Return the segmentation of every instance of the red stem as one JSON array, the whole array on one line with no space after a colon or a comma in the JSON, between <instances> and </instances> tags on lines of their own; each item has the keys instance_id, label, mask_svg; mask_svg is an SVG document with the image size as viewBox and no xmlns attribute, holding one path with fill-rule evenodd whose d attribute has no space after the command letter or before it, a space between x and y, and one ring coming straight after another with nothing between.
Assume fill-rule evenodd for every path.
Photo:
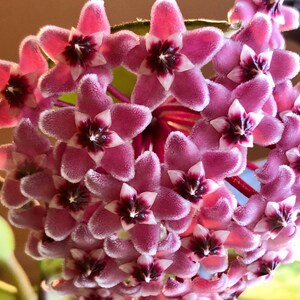
<instances>
[{"instance_id":1,"label":"red stem","mask_svg":"<svg viewBox=\"0 0 300 300\"><path fill-rule=\"evenodd\" d=\"M234 176L226 178L226 181L229 183L240 192L245 196L249 198L250 197L256 194L258 194L259 193L238 176Z\"/></svg>"},{"instance_id":2,"label":"red stem","mask_svg":"<svg viewBox=\"0 0 300 300\"><path fill-rule=\"evenodd\" d=\"M258 169L259 167L257 165L250 161L247 161L247 168L250 170L254 171Z\"/></svg>"},{"instance_id":3,"label":"red stem","mask_svg":"<svg viewBox=\"0 0 300 300\"><path fill-rule=\"evenodd\" d=\"M54 102L54 106L59 107L70 107L74 106L73 104L62 101L63 100L56 99Z\"/></svg>"},{"instance_id":4,"label":"red stem","mask_svg":"<svg viewBox=\"0 0 300 300\"><path fill-rule=\"evenodd\" d=\"M122 93L117 89L111 85L108 85L107 90L111 95L115 97L119 100L124 103L130 103L130 98L129 98L125 95Z\"/></svg>"}]
</instances>

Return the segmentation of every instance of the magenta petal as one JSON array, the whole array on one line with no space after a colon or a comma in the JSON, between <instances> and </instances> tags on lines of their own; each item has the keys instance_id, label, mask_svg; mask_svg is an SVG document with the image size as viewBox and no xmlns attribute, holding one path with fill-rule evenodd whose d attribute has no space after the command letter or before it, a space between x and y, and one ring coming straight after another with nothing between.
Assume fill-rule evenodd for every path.
<instances>
[{"instance_id":1,"label":"magenta petal","mask_svg":"<svg viewBox=\"0 0 300 300\"><path fill-rule=\"evenodd\" d=\"M36 199L37 200L50 201L56 192L54 185L53 186L52 174L46 171L42 171L25 177L21 179L21 183L20 186L22 194L30 198Z\"/></svg>"},{"instance_id":2,"label":"magenta petal","mask_svg":"<svg viewBox=\"0 0 300 300\"><path fill-rule=\"evenodd\" d=\"M107 201L118 199L120 194L122 183L118 181L110 176L105 174L100 174L93 170L89 170L86 175L85 180L85 184L86 186L90 191L101 199L103 199Z\"/></svg>"},{"instance_id":3,"label":"magenta petal","mask_svg":"<svg viewBox=\"0 0 300 300\"><path fill-rule=\"evenodd\" d=\"M276 49L273 53L272 59L270 67L270 72L274 81L275 84L279 84L289 79L291 79L297 75L299 71L300 67L299 60L299 55L289 51Z\"/></svg>"},{"instance_id":4,"label":"magenta petal","mask_svg":"<svg viewBox=\"0 0 300 300\"><path fill-rule=\"evenodd\" d=\"M112 148L107 149L101 161L101 166L110 174L115 178L119 180L126 181L131 180L134 176L134 152L131 144L126 143L119 146Z\"/></svg>"},{"instance_id":5,"label":"magenta petal","mask_svg":"<svg viewBox=\"0 0 300 300\"><path fill-rule=\"evenodd\" d=\"M300 143L300 134L299 130L300 126L300 117L294 114L288 114L283 117L284 125L284 129L281 140L278 143L279 148L286 151L294 147L297 147Z\"/></svg>"},{"instance_id":6,"label":"magenta petal","mask_svg":"<svg viewBox=\"0 0 300 300\"><path fill-rule=\"evenodd\" d=\"M26 204L29 200L28 198L21 194L20 189L20 182L16 180L7 178L4 183L2 187L1 202L5 207L12 208L19 208Z\"/></svg>"},{"instance_id":7,"label":"magenta petal","mask_svg":"<svg viewBox=\"0 0 300 300\"><path fill-rule=\"evenodd\" d=\"M160 83L155 75L147 76L149 75L139 75L133 91L132 94L132 101L137 104L144 105L148 107L152 110L153 110L163 102L166 98L168 94Z\"/></svg>"},{"instance_id":8,"label":"magenta petal","mask_svg":"<svg viewBox=\"0 0 300 300\"><path fill-rule=\"evenodd\" d=\"M249 24L245 27L235 36L235 40L237 40L247 45L253 49L257 54L268 49L268 46L271 35L272 29L272 24L270 18L264 14L258 12L253 18Z\"/></svg>"},{"instance_id":9,"label":"magenta petal","mask_svg":"<svg viewBox=\"0 0 300 300\"><path fill-rule=\"evenodd\" d=\"M171 92L177 99L181 104L189 108L198 111L202 111L209 102L209 95L207 85L203 76L201 72L196 68L192 69L184 72L176 73L173 83L170 89Z\"/></svg>"},{"instance_id":10,"label":"magenta petal","mask_svg":"<svg viewBox=\"0 0 300 300\"><path fill-rule=\"evenodd\" d=\"M22 119L19 124L19 125L15 130L13 140L17 147L17 150L21 152L30 156L34 156L48 152L50 149L50 143L37 129L31 122L29 119Z\"/></svg>"},{"instance_id":11,"label":"magenta petal","mask_svg":"<svg viewBox=\"0 0 300 300\"><path fill-rule=\"evenodd\" d=\"M152 8L151 14L151 18L150 33L154 35L163 40L166 40L170 35L181 32L185 31L185 27L183 18L179 8L176 1L170 0L160 0L155 2Z\"/></svg>"},{"instance_id":12,"label":"magenta petal","mask_svg":"<svg viewBox=\"0 0 300 300\"><path fill-rule=\"evenodd\" d=\"M160 162L157 156L154 152L146 151L138 157L135 163L135 177L130 181L130 185L131 185L136 189L139 194L146 191L156 191L160 184L161 177L161 173ZM143 175L147 174L147 176Z\"/></svg>"},{"instance_id":13,"label":"magenta petal","mask_svg":"<svg viewBox=\"0 0 300 300\"><path fill-rule=\"evenodd\" d=\"M47 211L47 215L45 221L45 231L47 235L57 241L61 241L68 237L71 233L75 227L76 223L76 222L65 209L55 209L51 208Z\"/></svg>"},{"instance_id":14,"label":"magenta petal","mask_svg":"<svg viewBox=\"0 0 300 300\"><path fill-rule=\"evenodd\" d=\"M152 207L152 211L154 212L155 217L161 220L178 220L184 217L189 213L190 209L190 203L184 199L172 190L162 187L160 190Z\"/></svg>"},{"instance_id":15,"label":"magenta petal","mask_svg":"<svg viewBox=\"0 0 300 300\"><path fill-rule=\"evenodd\" d=\"M280 31L284 31L288 30L297 29L299 26L299 11L298 11L294 8L284 5L282 5L280 10L284 17L284 24L280 24L279 29L280 27Z\"/></svg>"},{"instance_id":16,"label":"magenta petal","mask_svg":"<svg viewBox=\"0 0 300 300\"><path fill-rule=\"evenodd\" d=\"M227 75L232 69L240 64L240 55L242 48L242 44L236 41L234 41L230 39L226 40L226 41L224 45L218 53L214 56L213 61L214 67L217 73L222 74L227 76Z\"/></svg>"},{"instance_id":17,"label":"magenta petal","mask_svg":"<svg viewBox=\"0 0 300 300\"><path fill-rule=\"evenodd\" d=\"M46 213L45 209L41 206L35 206L30 208L18 211L13 209L9 210L8 218L11 223L15 226L19 228L23 228L35 230L39 230L44 228L44 220Z\"/></svg>"},{"instance_id":18,"label":"magenta petal","mask_svg":"<svg viewBox=\"0 0 300 300\"><path fill-rule=\"evenodd\" d=\"M191 290L191 282L190 280L178 281L177 280L172 278L168 278L168 279L165 285L164 284L163 293L165 297L172 298L177 297L181 295L183 295L187 293Z\"/></svg>"},{"instance_id":19,"label":"magenta petal","mask_svg":"<svg viewBox=\"0 0 300 300\"><path fill-rule=\"evenodd\" d=\"M131 139L140 133L148 126L151 121L152 117L150 109L148 107L140 105L117 104L112 107L111 113L112 121L112 125L110 128L110 130L117 132L120 137L125 140L129 140Z\"/></svg>"},{"instance_id":20,"label":"magenta petal","mask_svg":"<svg viewBox=\"0 0 300 300\"><path fill-rule=\"evenodd\" d=\"M193 286L195 291L202 294L206 295L210 295L214 293L217 293L222 291L226 288L228 279L228 277L224 274L223 273L219 279L212 280L208 280L203 278L197 277L197 278L193 280Z\"/></svg>"},{"instance_id":21,"label":"magenta petal","mask_svg":"<svg viewBox=\"0 0 300 300\"><path fill-rule=\"evenodd\" d=\"M263 76L258 76L253 79L244 83L240 84L232 93L231 99L233 100L238 99L241 104L247 112L256 112L260 110L263 106L270 96L272 91L272 87L269 82L267 78Z\"/></svg>"},{"instance_id":22,"label":"magenta petal","mask_svg":"<svg viewBox=\"0 0 300 300\"><path fill-rule=\"evenodd\" d=\"M167 273L172 274L181 278L190 278L196 275L198 271L200 266L198 262L194 262L194 261L190 259L186 251L181 248L182 249L178 251L171 256L171 258L173 261L172 265L167 269Z\"/></svg>"},{"instance_id":23,"label":"magenta petal","mask_svg":"<svg viewBox=\"0 0 300 300\"><path fill-rule=\"evenodd\" d=\"M44 97L47 97L59 94L68 93L74 91L76 87L76 85L71 75L69 66L65 64L60 64L60 63L55 66L49 71L42 76L41 76L39 85L41 92Z\"/></svg>"},{"instance_id":24,"label":"magenta petal","mask_svg":"<svg viewBox=\"0 0 300 300\"><path fill-rule=\"evenodd\" d=\"M23 40L19 50L20 56L20 63L19 61L20 69L23 74L33 73L36 72L37 74L41 74L45 72L48 68L48 66L46 60L42 54L38 44L37 38L34 36L29 36Z\"/></svg>"},{"instance_id":25,"label":"magenta petal","mask_svg":"<svg viewBox=\"0 0 300 300\"><path fill-rule=\"evenodd\" d=\"M226 177L232 176L234 174L241 164L241 154L237 147L226 151L208 151L203 153L202 160L204 167L206 171L206 177L217 180L222 180ZM216 166L216 161L220 162Z\"/></svg>"},{"instance_id":26,"label":"magenta petal","mask_svg":"<svg viewBox=\"0 0 300 300\"><path fill-rule=\"evenodd\" d=\"M192 223L195 212L191 209L189 214L186 216L178 220L170 220L166 222L166 226L169 231L174 232L178 234L180 234L184 233L188 229L191 224Z\"/></svg>"},{"instance_id":27,"label":"magenta petal","mask_svg":"<svg viewBox=\"0 0 300 300\"><path fill-rule=\"evenodd\" d=\"M110 108L112 104L111 98L106 95L105 90L100 84L98 78L95 74L90 74L82 77L78 87L79 92L78 93L78 99L77 106L79 111L90 116L93 119L97 114Z\"/></svg>"},{"instance_id":28,"label":"magenta petal","mask_svg":"<svg viewBox=\"0 0 300 300\"><path fill-rule=\"evenodd\" d=\"M200 156L199 151L195 144L181 132L171 132L168 137L165 146L165 162L169 170L179 170L187 172L191 166L195 165L200 160ZM184 157L186 159L177 159L180 157Z\"/></svg>"},{"instance_id":29,"label":"magenta petal","mask_svg":"<svg viewBox=\"0 0 300 300\"><path fill-rule=\"evenodd\" d=\"M97 1L93 0L86 3L84 7L82 8L78 24L77 29L85 35L90 35L96 32L104 32L105 34L109 34L110 32L110 25L108 20L106 14L104 7L104 2L103 0L99 0Z\"/></svg>"},{"instance_id":30,"label":"magenta petal","mask_svg":"<svg viewBox=\"0 0 300 300\"><path fill-rule=\"evenodd\" d=\"M65 151L62 159L61 172L62 176L66 179L71 182L79 182L85 175L89 169L93 169L95 166L95 164L88 154L84 149L79 149L71 147L67 147L66 151ZM80 159L77 158L80 157Z\"/></svg>"},{"instance_id":31,"label":"magenta petal","mask_svg":"<svg viewBox=\"0 0 300 300\"><path fill-rule=\"evenodd\" d=\"M41 46L43 50L51 59L55 61L57 57L64 49L67 45L68 43L69 35L70 31L56 26L49 25L42 28L41 29L38 35L39 40Z\"/></svg>"},{"instance_id":32,"label":"magenta petal","mask_svg":"<svg viewBox=\"0 0 300 300\"><path fill-rule=\"evenodd\" d=\"M223 33L219 30L215 28L211 27L202 28L186 32L183 36L183 47L181 51L184 54L189 58L192 63L198 66L201 66L207 63L221 47L223 44Z\"/></svg>"},{"instance_id":33,"label":"magenta petal","mask_svg":"<svg viewBox=\"0 0 300 300\"><path fill-rule=\"evenodd\" d=\"M283 123L281 122L276 118L265 114L261 121L258 125L254 130L253 132L254 142L259 145L263 146L267 146L272 145L278 142L281 138L284 128Z\"/></svg>"},{"instance_id":34,"label":"magenta petal","mask_svg":"<svg viewBox=\"0 0 300 300\"><path fill-rule=\"evenodd\" d=\"M230 229L230 233L225 243L226 247L232 248L243 251L249 251L253 250L259 246L260 240L260 235L254 233L250 230L245 227L240 226L236 224L234 224Z\"/></svg>"},{"instance_id":35,"label":"magenta petal","mask_svg":"<svg viewBox=\"0 0 300 300\"><path fill-rule=\"evenodd\" d=\"M140 255L135 249L131 241L129 240L120 239L113 235L106 238L104 242L104 250L108 256L114 259L121 259L130 260L134 259Z\"/></svg>"},{"instance_id":36,"label":"magenta petal","mask_svg":"<svg viewBox=\"0 0 300 300\"><path fill-rule=\"evenodd\" d=\"M228 262L227 255L209 255L208 257L204 257L201 261L201 267L207 272L211 274L213 274L219 272L223 272L227 269L228 265Z\"/></svg>"},{"instance_id":37,"label":"magenta petal","mask_svg":"<svg viewBox=\"0 0 300 300\"><path fill-rule=\"evenodd\" d=\"M38 249L38 245L40 241L40 237L37 233L36 231L31 231L28 236L25 247L24 252L29 256L36 260L41 260L42 258L42 257Z\"/></svg>"},{"instance_id":38,"label":"magenta petal","mask_svg":"<svg viewBox=\"0 0 300 300\"><path fill-rule=\"evenodd\" d=\"M129 231L131 239L133 243L135 248L139 253L144 254L155 255L157 251L160 235L160 225L158 224L151 225L145 224L138 224L135 226Z\"/></svg>"},{"instance_id":39,"label":"magenta petal","mask_svg":"<svg viewBox=\"0 0 300 300\"><path fill-rule=\"evenodd\" d=\"M89 247L92 248L102 246L102 241L96 240L93 236L88 229L87 224L82 222L82 223L77 224L77 226L76 226L71 234L71 238L72 240L78 248L85 249Z\"/></svg>"},{"instance_id":40,"label":"magenta petal","mask_svg":"<svg viewBox=\"0 0 300 300\"><path fill-rule=\"evenodd\" d=\"M101 207L96 210L96 211L90 219L88 223L88 228L94 237L98 239L103 239L107 237L113 233L121 228L120 217L117 215L113 214L107 210Z\"/></svg>"},{"instance_id":41,"label":"magenta petal","mask_svg":"<svg viewBox=\"0 0 300 300\"><path fill-rule=\"evenodd\" d=\"M14 148L12 144L3 144L5 145L0 145L0 170L6 171L10 170L14 168L14 164L12 159L12 155Z\"/></svg>"}]
</instances>

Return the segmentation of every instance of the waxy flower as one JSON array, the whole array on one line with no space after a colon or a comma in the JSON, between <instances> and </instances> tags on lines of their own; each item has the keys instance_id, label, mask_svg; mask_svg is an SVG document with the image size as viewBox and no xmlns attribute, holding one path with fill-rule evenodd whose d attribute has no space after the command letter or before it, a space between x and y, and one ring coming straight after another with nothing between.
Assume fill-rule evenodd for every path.
<instances>
[{"instance_id":1,"label":"waxy flower","mask_svg":"<svg viewBox=\"0 0 300 300\"><path fill-rule=\"evenodd\" d=\"M41 111L50 105L50 99L44 99L37 90L38 79L47 69L47 63L39 48L37 39L33 36L28 36L21 44L19 53L20 59L19 64L1 60L0 63L0 128L5 127L14 127L20 119L28 117L32 122L36 124Z\"/></svg>"},{"instance_id":2,"label":"waxy flower","mask_svg":"<svg viewBox=\"0 0 300 300\"><path fill-rule=\"evenodd\" d=\"M138 79L132 94L132 99L134 103L142 104L147 106L152 110L161 104L169 95L173 95L181 104L197 111L202 110L208 103L209 99L207 87L199 68L206 64L219 49L222 45L223 40L222 33L214 28L204 28L191 31L188 32L185 27L183 18L175 0L157 0L152 8L151 17L150 32L145 37L140 37L140 44L131 50L124 62L125 66L134 72L138 74Z\"/></svg>"},{"instance_id":3,"label":"waxy flower","mask_svg":"<svg viewBox=\"0 0 300 300\"><path fill-rule=\"evenodd\" d=\"M253 147L253 132L263 118L263 114L259 114L251 112L247 114L246 112L238 100L236 99L232 104L229 109L228 113L228 117L220 117L209 122L218 132L222 134L220 141L220 147L223 148L239 145L246 147Z\"/></svg>"}]
</instances>

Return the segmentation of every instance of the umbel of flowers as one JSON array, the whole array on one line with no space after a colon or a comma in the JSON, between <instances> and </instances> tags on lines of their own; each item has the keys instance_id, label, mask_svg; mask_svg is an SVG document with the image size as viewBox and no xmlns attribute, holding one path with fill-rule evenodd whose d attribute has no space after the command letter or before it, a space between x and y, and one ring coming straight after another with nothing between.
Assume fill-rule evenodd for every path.
<instances>
[{"instance_id":1,"label":"umbel of flowers","mask_svg":"<svg viewBox=\"0 0 300 300\"><path fill-rule=\"evenodd\" d=\"M91 0L83 7L77 27L69 30L50 25L41 29L37 36L29 36L21 43L19 63L0 61L0 127L15 127L12 143L0 146L0 168L6 171L1 193L2 204L9 208L9 220L15 226L30 229L25 252L36 259L60 258L64 261L61 274L45 283L52 292L72 295L79 300L122 299L181 299L186 300L235 299L249 286L269 279L279 264L292 262L295 258L300 227L300 85L293 86L291 80L299 71L299 56L285 49L282 31L297 28L299 17L297 11L285 6L282 0L236 0L229 14L230 35L213 26L203 28L197 20L185 22L175 0L156 0L152 8L150 22L142 21L111 28L104 10L104 0ZM249 160L248 149L256 145L269 149L265 164L259 168ZM129 82L134 74L136 80L132 92L128 97L117 88L116 81ZM247 169L254 173L260 187L256 190L239 177ZM201 67L212 61L215 75L208 80L201 72ZM115 70L121 66L128 71L121 78ZM149 28L145 35L135 33L137 28ZM70 93L77 98L71 103L64 99ZM232 186L241 192L245 197L234 196Z\"/></svg>"}]
</instances>

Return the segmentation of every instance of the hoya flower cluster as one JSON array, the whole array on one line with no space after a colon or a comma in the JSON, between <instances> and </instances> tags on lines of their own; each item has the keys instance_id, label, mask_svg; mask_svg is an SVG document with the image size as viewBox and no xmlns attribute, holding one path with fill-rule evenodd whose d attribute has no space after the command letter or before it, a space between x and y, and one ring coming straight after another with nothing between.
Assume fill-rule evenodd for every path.
<instances>
[{"instance_id":1,"label":"hoya flower cluster","mask_svg":"<svg viewBox=\"0 0 300 300\"><path fill-rule=\"evenodd\" d=\"M270 279L278 264L293 262L300 228L300 85L293 86L291 80L299 71L299 55L286 50L281 32L298 27L298 11L285 6L282 0L236 0L229 14L229 22L233 25L240 24L230 36L215 27L204 27L188 30L175 0L156 0L152 8L149 32L143 36L127 30L111 31L102 0L91 0L83 7L77 27L70 30L47 25L35 36L28 37L21 43L19 64L0 60L0 127L15 127L12 143L0 146L0 168L6 172L1 195L2 202L9 210L9 219L15 226L30 229L25 252L36 259L64 258L62 273L47 284L53 292L72 295L79 300L122 299L168 299L199 300L236 299L249 285ZM129 98L113 85L114 71L119 66L128 70L120 80L126 84L130 72L136 76L136 82ZM255 145L269 149L266 163L259 168L249 160L248 150ZM247 168L254 173L261 187L256 190L239 177ZM210 79L204 77L200 69L211 61L216 74ZM76 93L76 104L65 102L64 95ZM246 197L234 196L231 185Z\"/></svg>"}]
</instances>

